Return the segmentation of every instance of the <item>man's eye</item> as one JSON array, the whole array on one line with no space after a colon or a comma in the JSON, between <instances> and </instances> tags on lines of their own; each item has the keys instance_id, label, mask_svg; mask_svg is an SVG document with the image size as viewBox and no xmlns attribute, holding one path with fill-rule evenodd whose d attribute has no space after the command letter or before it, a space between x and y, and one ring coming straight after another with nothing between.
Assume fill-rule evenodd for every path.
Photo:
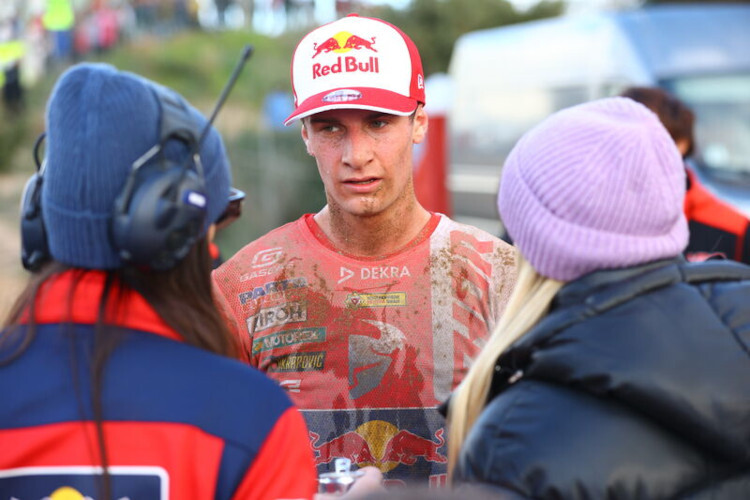
<instances>
[{"instance_id":1,"label":"man's eye","mask_svg":"<svg viewBox=\"0 0 750 500\"><path fill-rule=\"evenodd\" d=\"M387 125L387 121L383 120L375 120L371 122L371 126L374 128L381 128Z\"/></svg>"}]
</instances>

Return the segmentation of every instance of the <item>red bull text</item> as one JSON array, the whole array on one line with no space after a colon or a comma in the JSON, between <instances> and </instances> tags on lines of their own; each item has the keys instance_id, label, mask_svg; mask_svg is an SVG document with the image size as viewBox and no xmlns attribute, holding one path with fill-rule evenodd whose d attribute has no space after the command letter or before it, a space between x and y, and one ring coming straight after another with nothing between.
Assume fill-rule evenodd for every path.
<instances>
[{"instance_id":1,"label":"red bull text","mask_svg":"<svg viewBox=\"0 0 750 500\"><path fill-rule=\"evenodd\" d=\"M366 72L379 73L379 61L377 57L370 57L367 62L358 62L356 57L348 56L343 58L339 56L334 64L326 65L318 63L313 64L312 68L313 74L313 79L331 74L346 72Z\"/></svg>"},{"instance_id":2,"label":"red bull text","mask_svg":"<svg viewBox=\"0 0 750 500\"><path fill-rule=\"evenodd\" d=\"M375 37L371 37L369 40L346 32L340 32L320 43L313 44L314 53L312 59L323 53L337 52L338 53L345 53L351 50L357 50L366 49L377 53L375 46ZM371 57L365 62L358 61L356 57L350 56L338 57L334 63L330 64L315 63L312 68L313 72L313 79L330 74L346 72L379 72L379 61L377 57Z\"/></svg>"}]
</instances>

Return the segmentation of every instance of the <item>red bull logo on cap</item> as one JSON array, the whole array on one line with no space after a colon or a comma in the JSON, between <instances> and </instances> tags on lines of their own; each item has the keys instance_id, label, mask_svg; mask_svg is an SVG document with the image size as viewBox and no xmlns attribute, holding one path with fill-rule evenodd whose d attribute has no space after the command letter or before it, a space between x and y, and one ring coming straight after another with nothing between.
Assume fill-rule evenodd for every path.
<instances>
[{"instance_id":1,"label":"red bull logo on cap","mask_svg":"<svg viewBox=\"0 0 750 500\"><path fill-rule=\"evenodd\" d=\"M320 54L330 52L345 53L351 50L359 50L363 48L377 52L374 46L375 42L375 37L371 37L369 41L351 33L342 31L331 37L321 43L314 43L313 47L315 52L311 58L314 58Z\"/></svg>"},{"instance_id":2,"label":"red bull logo on cap","mask_svg":"<svg viewBox=\"0 0 750 500\"><path fill-rule=\"evenodd\" d=\"M343 31L319 43L317 42L313 44L314 52L311 59L315 59L318 55L333 52L339 54L347 53L352 50L360 50L365 49L377 53L375 46L375 41L376 37L365 38ZM346 72L379 72L379 61L378 57L370 57L366 62L358 61L356 57L350 56L343 57L339 56L333 64L314 63L312 67L313 73L313 79L331 74Z\"/></svg>"}]
</instances>

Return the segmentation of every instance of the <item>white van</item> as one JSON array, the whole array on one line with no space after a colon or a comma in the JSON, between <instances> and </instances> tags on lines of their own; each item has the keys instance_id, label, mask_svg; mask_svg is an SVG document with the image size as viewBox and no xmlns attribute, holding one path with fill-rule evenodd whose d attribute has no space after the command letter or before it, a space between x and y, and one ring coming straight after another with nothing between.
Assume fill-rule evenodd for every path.
<instances>
[{"instance_id":1,"label":"white van","mask_svg":"<svg viewBox=\"0 0 750 500\"><path fill-rule=\"evenodd\" d=\"M626 87L636 85L658 85L673 93L693 109L696 115L696 150L694 168L702 182L717 195L750 215L750 5L730 4L685 4L644 7L637 10L562 17L467 33L457 40L449 70L453 82L455 97L449 113L451 160L448 181L455 218L481 227L496 234L503 234L496 207L496 196L502 163L517 139L527 130L554 111L588 100L618 94Z\"/></svg>"}]
</instances>

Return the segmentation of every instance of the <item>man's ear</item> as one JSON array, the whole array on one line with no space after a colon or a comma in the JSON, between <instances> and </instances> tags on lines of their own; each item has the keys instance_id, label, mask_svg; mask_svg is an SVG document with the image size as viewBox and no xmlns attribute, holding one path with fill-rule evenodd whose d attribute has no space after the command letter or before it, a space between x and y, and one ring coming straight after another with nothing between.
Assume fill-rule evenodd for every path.
<instances>
[{"instance_id":1,"label":"man's ear","mask_svg":"<svg viewBox=\"0 0 750 500\"><path fill-rule=\"evenodd\" d=\"M424 139L427 133L428 127L428 116L424 109L424 107L422 104L418 104L417 109L415 112L413 123L413 143L416 144L421 143Z\"/></svg>"},{"instance_id":2,"label":"man's ear","mask_svg":"<svg viewBox=\"0 0 750 500\"><path fill-rule=\"evenodd\" d=\"M302 119L301 122L301 136L306 147L307 152L310 156L314 156L313 155L310 149L309 138L309 137L306 125L304 119Z\"/></svg>"}]
</instances>

